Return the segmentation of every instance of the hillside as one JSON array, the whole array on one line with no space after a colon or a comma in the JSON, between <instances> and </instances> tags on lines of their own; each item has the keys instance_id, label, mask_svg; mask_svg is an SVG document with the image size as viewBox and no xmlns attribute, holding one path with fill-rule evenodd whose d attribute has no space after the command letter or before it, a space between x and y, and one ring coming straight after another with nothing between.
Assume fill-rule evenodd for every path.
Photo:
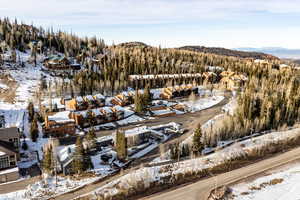
<instances>
[{"instance_id":1,"label":"hillside","mask_svg":"<svg viewBox=\"0 0 300 200\"><path fill-rule=\"evenodd\" d=\"M240 51L257 52L262 52L266 54L271 54L280 58L293 59L300 59L300 49L290 49L278 47L266 47L262 48L242 48L234 49Z\"/></svg>"},{"instance_id":2,"label":"hillside","mask_svg":"<svg viewBox=\"0 0 300 200\"><path fill-rule=\"evenodd\" d=\"M197 51L195 52L210 53L225 56L232 56L241 58L245 58L264 59L280 59L272 55L258 52L254 52L242 51L234 50L223 48L213 47L195 46L184 46L182 47L178 48L182 50Z\"/></svg>"}]
</instances>

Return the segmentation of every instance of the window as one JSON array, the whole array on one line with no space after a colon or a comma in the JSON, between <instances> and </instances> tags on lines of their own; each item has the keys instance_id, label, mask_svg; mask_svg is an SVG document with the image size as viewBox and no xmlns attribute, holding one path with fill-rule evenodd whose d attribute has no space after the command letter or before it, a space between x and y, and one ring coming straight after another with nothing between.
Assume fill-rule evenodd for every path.
<instances>
[{"instance_id":1,"label":"window","mask_svg":"<svg viewBox=\"0 0 300 200\"><path fill-rule=\"evenodd\" d=\"M1 157L0 160L0 169L3 168L8 168L9 166L9 160L8 156L4 156L6 157Z\"/></svg>"}]
</instances>

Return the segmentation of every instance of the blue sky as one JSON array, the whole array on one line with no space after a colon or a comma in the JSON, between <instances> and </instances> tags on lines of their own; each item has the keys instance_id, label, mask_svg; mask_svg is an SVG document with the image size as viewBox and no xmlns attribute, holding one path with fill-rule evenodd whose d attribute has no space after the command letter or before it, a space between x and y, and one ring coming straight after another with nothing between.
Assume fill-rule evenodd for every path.
<instances>
[{"instance_id":1,"label":"blue sky","mask_svg":"<svg viewBox=\"0 0 300 200\"><path fill-rule=\"evenodd\" d=\"M184 45L193 45L216 46L231 48L244 47L269 47L271 46L291 48L300 48L300 0L253 0L249 1L245 0L25 0L6 0L1 2L0 13L0 17L5 17L16 18L24 22L40 26L59 28L65 31L77 33L81 36L97 36L103 38L108 44L129 41L142 41L152 45L166 47L176 47Z\"/></svg>"}]
</instances>

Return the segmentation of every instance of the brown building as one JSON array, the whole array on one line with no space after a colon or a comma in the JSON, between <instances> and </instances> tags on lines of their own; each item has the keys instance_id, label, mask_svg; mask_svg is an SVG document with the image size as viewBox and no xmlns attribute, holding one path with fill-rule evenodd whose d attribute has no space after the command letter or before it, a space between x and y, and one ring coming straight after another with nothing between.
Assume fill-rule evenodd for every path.
<instances>
[{"instance_id":1,"label":"brown building","mask_svg":"<svg viewBox=\"0 0 300 200\"><path fill-rule=\"evenodd\" d=\"M114 97L111 101L111 103L115 105L124 106L129 105L133 103L134 95L135 95L134 92L123 92L119 94Z\"/></svg>"},{"instance_id":2,"label":"brown building","mask_svg":"<svg viewBox=\"0 0 300 200\"><path fill-rule=\"evenodd\" d=\"M74 110L78 111L83 110L92 109L105 106L105 98L104 96L100 94L97 94L93 96L91 95L89 95L82 97L81 96L77 97L65 102L66 108L69 110Z\"/></svg>"},{"instance_id":3,"label":"brown building","mask_svg":"<svg viewBox=\"0 0 300 200\"><path fill-rule=\"evenodd\" d=\"M47 115L45 118L45 123L43 129L44 134L49 135L56 137L63 137L67 135L71 135L75 134L75 123L74 119L72 119L69 111L65 111L63 112L59 112L52 115Z\"/></svg>"},{"instance_id":4,"label":"brown building","mask_svg":"<svg viewBox=\"0 0 300 200\"><path fill-rule=\"evenodd\" d=\"M77 70L81 69L81 68L80 64L76 64L72 63L71 62L69 59L64 56L55 55L51 55L53 56L50 56L44 60L44 65L47 69L54 70Z\"/></svg>"}]
</instances>

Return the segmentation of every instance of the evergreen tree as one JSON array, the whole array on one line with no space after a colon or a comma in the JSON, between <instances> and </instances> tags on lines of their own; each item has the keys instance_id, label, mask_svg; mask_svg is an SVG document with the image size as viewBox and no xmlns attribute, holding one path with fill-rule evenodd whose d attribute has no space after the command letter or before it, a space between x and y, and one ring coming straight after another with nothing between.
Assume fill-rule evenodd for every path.
<instances>
[{"instance_id":1,"label":"evergreen tree","mask_svg":"<svg viewBox=\"0 0 300 200\"><path fill-rule=\"evenodd\" d=\"M51 172L53 169L53 155L52 148L50 145L49 149L48 147L44 153L44 156L42 164L44 170L48 172Z\"/></svg>"},{"instance_id":2,"label":"evergreen tree","mask_svg":"<svg viewBox=\"0 0 300 200\"><path fill-rule=\"evenodd\" d=\"M144 104L147 105L151 104L152 99L152 95L150 91L149 85L147 84L144 91L143 98Z\"/></svg>"},{"instance_id":3,"label":"evergreen tree","mask_svg":"<svg viewBox=\"0 0 300 200\"><path fill-rule=\"evenodd\" d=\"M26 142L27 141L23 141L22 145L22 149L25 151L28 150L28 146Z\"/></svg>"},{"instance_id":4,"label":"evergreen tree","mask_svg":"<svg viewBox=\"0 0 300 200\"><path fill-rule=\"evenodd\" d=\"M94 129L90 129L87 134L86 137L87 140L89 144L90 149L91 148L95 148L96 146L96 141L97 137L96 136L95 131Z\"/></svg>"},{"instance_id":5,"label":"evergreen tree","mask_svg":"<svg viewBox=\"0 0 300 200\"><path fill-rule=\"evenodd\" d=\"M115 145L117 153L117 156L119 160L125 160L127 157L127 143L124 131L117 130L116 133L116 143Z\"/></svg>"},{"instance_id":6,"label":"evergreen tree","mask_svg":"<svg viewBox=\"0 0 300 200\"><path fill-rule=\"evenodd\" d=\"M34 110L34 106L32 102L29 102L28 107L27 105L28 117L29 122L31 122L33 120L35 111Z\"/></svg>"},{"instance_id":7,"label":"evergreen tree","mask_svg":"<svg viewBox=\"0 0 300 200\"><path fill-rule=\"evenodd\" d=\"M142 113L144 111L144 107L142 95L137 91L139 90L136 90L135 95L134 101L135 107L135 111L138 113Z\"/></svg>"},{"instance_id":8,"label":"evergreen tree","mask_svg":"<svg viewBox=\"0 0 300 200\"><path fill-rule=\"evenodd\" d=\"M198 155L200 151L201 154L201 150L202 151L204 147L202 141L201 142L202 137L202 133L201 126L199 123L198 125L194 132L193 137L192 152L193 150L194 155Z\"/></svg>"},{"instance_id":9,"label":"evergreen tree","mask_svg":"<svg viewBox=\"0 0 300 200\"><path fill-rule=\"evenodd\" d=\"M34 117L34 118L31 123L30 132L30 136L32 141L35 142L36 142L39 135L38 125L37 121L37 117Z\"/></svg>"},{"instance_id":10,"label":"evergreen tree","mask_svg":"<svg viewBox=\"0 0 300 200\"><path fill-rule=\"evenodd\" d=\"M79 137L77 137L74 155L73 156L73 169L75 173L80 174L83 172L84 172L85 168L84 162L85 160L85 154L84 149L81 138Z\"/></svg>"}]
</instances>

